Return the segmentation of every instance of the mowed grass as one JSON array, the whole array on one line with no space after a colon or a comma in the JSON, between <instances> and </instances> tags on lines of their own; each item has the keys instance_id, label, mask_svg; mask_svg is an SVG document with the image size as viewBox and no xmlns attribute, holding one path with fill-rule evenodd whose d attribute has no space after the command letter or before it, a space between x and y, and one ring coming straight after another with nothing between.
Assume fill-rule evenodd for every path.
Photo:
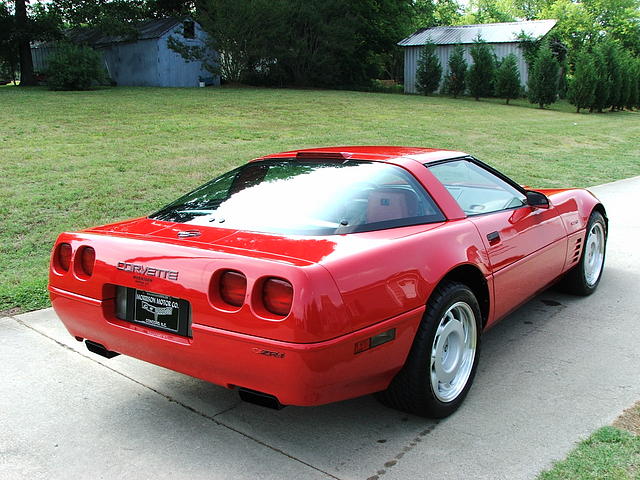
<instances>
[{"instance_id":1,"label":"mowed grass","mask_svg":"<svg viewBox=\"0 0 640 480\"><path fill-rule=\"evenodd\" d=\"M463 150L473 154L524 183L539 187L586 186L640 174L640 112L575 115L571 106L562 102L542 111L522 100L509 107L496 100L477 102L473 100L336 91L256 89L245 88L197 89L114 88L85 92L56 92L7 86L0 89L0 311L33 309L47 306L46 282L50 248L59 232L145 215L185 192L224 171L259 155L295 148L334 145L382 144L438 147Z\"/></svg>"},{"instance_id":2,"label":"mowed grass","mask_svg":"<svg viewBox=\"0 0 640 480\"><path fill-rule=\"evenodd\" d=\"M539 475L538 480L635 480L640 479L640 437L623 430L608 426L600 429L578 445L563 461L556 463L552 469Z\"/></svg>"}]
</instances>

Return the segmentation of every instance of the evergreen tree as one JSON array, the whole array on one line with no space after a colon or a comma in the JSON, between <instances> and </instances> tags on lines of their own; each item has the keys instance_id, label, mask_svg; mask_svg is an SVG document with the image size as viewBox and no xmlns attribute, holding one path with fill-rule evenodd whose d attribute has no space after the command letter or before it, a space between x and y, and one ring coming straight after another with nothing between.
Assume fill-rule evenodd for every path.
<instances>
[{"instance_id":1,"label":"evergreen tree","mask_svg":"<svg viewBox=\"0 0 640 480\"><path fill-rule=\"evenodd\" d=\"M577 54L575 61L575 71L573 77L570 81L568 89L568 99L570 103L576 107L576 113L579 113L581 108L588 108L593 104L597 80L594 62L592 57L587 51L582 51Z\"/></svg>"},{"instance_id":2,"label":"evergreen tree","mask_svg":"<svg viewBox=\"0 0 640 480\"><path fill-rule=\"evenodd\" d=\"M613 111L619 105L622 94L623 82L623 77L621 61L621 53L619 47L610 41L604 41L603 48L604 57L606 60L607 74L609 86L609 95L605 106L610 107Z\"/></svg>"},{"instance_id":3,"label":"evergreen tree","mask_svg":"<svg viewBox=\"0 0 640 480\"><path fill-rule=\"evenodd\" d=\"M596 79L596 85L594 95L593 102L589 107L591 112L596 111L602 114L603 109L607 107L608 103L610 88L610 82L608 72L606 56L602 45L597 45L593 52L593 57Z\"/></svg>"},{"instance_id":4,"label":"evergreen tree","mask_svg":"<svg viewBox=\"0 0 640 480\"><path fill-rule=\"evenodd\" d=\"M559 66L551 50L548 45L543 45L540 49L533 64L529 74L528 91L529 101L539 105L539 108L544 108L544 106L555 102L557 98L559 73Z\"/></svg>"},{"instance_id":5,"label":"evergreen tree","mask_svg":"<svg viewBox=\"0 0 640 480\"><path fill-rule=\"evenodd\" d=\"M617 110L622 110L626 107L631 93L632 73L633 65L631 56L626 52L623 51L620 57L620 95L617 103L615 106Z\"/></svg>"},{"instance_id":6,"label":"evergreen tree","mask_svg":"<svg viewBox=\"0 0 640 480\"><path fill-rule=\"evenodd\" d=\"M492 47L487 44L479 35L475 40L470 52L473 62L467 73L467 86L472 96L477 100L481 97L488 97L492 95L493 91L493 80L495 69L495 58Z\"/></svg>"},{"instance_id":7,"label":"evergreen tree","mask_svg":"<svg viewBox=\"0 0 640 480\"><path fill-rule=\"evenodd\" d=\"M427 96L437 90L441 80L442 68L438 58L435 54L436 46L430 42L425 44L421 52L416 75L416 85L418 92L419 92Z\"/></svg>"},{"instance_id":8,"label":"evergreen tree","mask_svg":"<svg viewBox=\"0 0 640 480\"><path fill-rule=\"evenodd\" d=\"M504 98L506 99L506 104L508 104L510 99L516 98L519 96L521 88L520 85L520 76L515 55L512 53L502 59L502 61L496 72L495 87L495 93L497 97Z\"/></svg>"},{"instance_id":9,"label":"evergreen tree","mask_svg":"<svg viewBox=\"0 0 640 480\"><path fill-rule=\"evenodd\" d=\"M630 71L630 89L629 96L626 107L629 109L638 108L640 107L640 59L636 58L631 58Z\"/></svg>"},{"instance_id":10,"label":"evergreen tree","mask_svg":"<svg viewBox=\"0 0 640 480\"><path fill-rule=\"evenodd\" d=\"M467 71L467 63L464 57L464 48L458 44L454 48L448 63L450 71L449 75L447 77L448 92L456 98L459 95L464 93L465 89L465 78Z\"/></svg>"}]
</instances>

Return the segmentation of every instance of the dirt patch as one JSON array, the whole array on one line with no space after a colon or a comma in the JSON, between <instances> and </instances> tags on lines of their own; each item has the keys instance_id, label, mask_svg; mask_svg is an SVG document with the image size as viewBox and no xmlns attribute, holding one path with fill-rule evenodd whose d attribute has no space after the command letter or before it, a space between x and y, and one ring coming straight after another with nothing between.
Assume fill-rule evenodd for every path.
<instances>
[{"instance_id":1,"label":"dirt patch","mask_svg":"<svg viewBox=\"0 0 640 480\"><path fill-rule=\"evenodd\" d=\"M614 421L613 426L626 430L637 435L640 435L640 401L633 406L626 410Z\"/></svg>"},{"instance_id":2,"label":"dirt patch","mask_svg":"<svg viewBox=\"0 0 640 480\"><path fill-rule=\"evenodd\" d=\"M0 318L5 317L17 315L24 312L19 308L18 307L14 307L6 310L0 310Z\"/></svg>"}]
</instances>

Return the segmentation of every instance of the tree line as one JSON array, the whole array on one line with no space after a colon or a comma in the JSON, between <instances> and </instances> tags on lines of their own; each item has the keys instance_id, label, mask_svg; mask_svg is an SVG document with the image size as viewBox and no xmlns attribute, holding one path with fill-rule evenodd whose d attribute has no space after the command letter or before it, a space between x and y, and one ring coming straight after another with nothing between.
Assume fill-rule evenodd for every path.
<instances>
[{"instance_id":1,"label":"tree line","mask_svg":"<svg viewBox=\"0 0 640 480\"><path fill-rule=\"evenodd\" d=\"M107 34L134 33L133 25L141 20L166 16L190 16L201 23L210 36L210 49L192 49L175 38L171 47L187 58L202 58L213 48L219 56L204 59L211 69L230 82L284 86L313 86L337 88L368 88L373 79L391 79L402 82L403 53L396 43L419 28L446 25L546 18L556 18L559 22L552 32L550 45L556 59L558 54L553 45L565 45L569 52L584 51L593 56L602 40L610 41L628 55L640 56L640 0L472 0L464 6L456 0L193 0L0 0L0 76L6 77L19 70L23 85L35 84L30 53L30 42L64 39L64 33L68 28L87 27L96 28ZM479 95L486 95L487 88L511 89L510 61L504 66L495 64L496 72L501 70L501 81L492 80L493 87L479 85ZM563 80L573 78L577 56L573 55L567 64L560 60L560 92L567 92ZM470 78L483 78L482 72L469 70Z\"/></svg>"},{"instance_id":2,"label":"tree line","mask_svg":"<svg viewBox=\"0 0 640 480\"><path fill-rule=\"evenodd\" d=\"M509 100L526 95L531 103L537 104L540 108L553 103L559 98L567 98L579 114L580 108L601 113L606 109L617 110L640 108L640 60L611 39L606 38L593 45L587 45L569 57L562 44L544 41L524 43L525 55L529 69L529 75L526 92L522 87L516 56L512 53L501 59L497 58L491 45L478 36L468 51L472 60L470 66L466 61L464 48L461 44L454 47L448 61L448 72L442 81L443 68L436 53L436 45L428 42L421 50L416 76L416 87L419 93L429 95L437 91L457 97L467 93L478 100L482 97L503 97L508 105Z\"/></svg>"}]
</instances>

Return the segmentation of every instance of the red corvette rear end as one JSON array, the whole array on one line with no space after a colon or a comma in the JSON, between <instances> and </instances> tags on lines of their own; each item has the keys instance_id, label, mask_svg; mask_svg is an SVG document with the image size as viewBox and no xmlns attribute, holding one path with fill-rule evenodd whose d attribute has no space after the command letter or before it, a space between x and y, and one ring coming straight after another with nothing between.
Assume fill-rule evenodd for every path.
<instances>
[{"instance_id":1,"label":"red corvette rear end","mask_svg":"<svg viewBox=\"0 0 640 480\"><path fill-rule=\"evenodd\" d=\"M344 147L270 155L220 176L147 217L60 235L52 252L49 287L53 307L70 333L94 352L110 358L121 353L239 391L243 399L274 407L318 405L383 391L382 402L402 410L432 417L448 416L460 405L471 385L476 370L482 330L564 275L579 294L593 293L602 274L607 228L604 208L586 191L531 192L464 153L400 147Z\"/></svg>"}]
</instances>

